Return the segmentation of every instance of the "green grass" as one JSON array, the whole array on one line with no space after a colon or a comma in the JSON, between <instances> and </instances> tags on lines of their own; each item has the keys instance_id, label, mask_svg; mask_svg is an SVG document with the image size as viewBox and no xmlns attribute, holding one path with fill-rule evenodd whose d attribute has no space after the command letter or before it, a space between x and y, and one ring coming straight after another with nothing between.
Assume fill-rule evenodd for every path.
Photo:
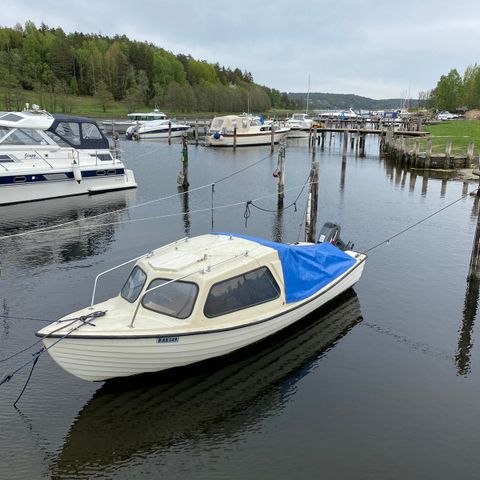
<instances>
[{"instance_id":1,"label":"green grass","mask_svg":"<svg viewBox=\"0 0 480 480\"><path fill-rule=\"evenodd\" d=\"M452 120L430 125L423 126L422 130L429 132L432 140L432 154L444 154L447 141L452 140L452 155L459 156L466 156L467 147L470 142L474 142L476 151L480 150L480 121L476 120ZM425 151L426 138L420 138L420 151ZM413 148L415 139L409 137L408 142L409 148Z\"/></svg>"}]
</instances>

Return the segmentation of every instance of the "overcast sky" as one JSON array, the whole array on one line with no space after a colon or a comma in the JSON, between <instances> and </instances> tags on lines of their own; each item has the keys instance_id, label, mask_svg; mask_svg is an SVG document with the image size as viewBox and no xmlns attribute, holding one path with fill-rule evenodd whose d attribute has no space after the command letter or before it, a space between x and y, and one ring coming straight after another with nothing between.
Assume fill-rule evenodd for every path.
<instances>
[{"instance_id":1,"label":"overcast sky","mask_svg":"<svg viewBox=\"0 0 480 480\"><path fill-rule=\"evenodd\" d=\"M336 0L332 1L264 0L200 0L196 1L168 0L75 0L1 0L0 25L10 26L30 20L39 25L43 22L50 26L60 26L67 32L78 30L86 33L125 34L130 38L150 42L175 53L191 54L194 58L251 71L256 82L285 91L306 92L310 74L312 92L354 93L375 98L399 97L408 89L414 99L419 91L434 88L439 76L456 67L461 75L469 64L480 62L480 1L462 0L403 0L394 3L387 0Z\"/></svg>"}]
</instances>

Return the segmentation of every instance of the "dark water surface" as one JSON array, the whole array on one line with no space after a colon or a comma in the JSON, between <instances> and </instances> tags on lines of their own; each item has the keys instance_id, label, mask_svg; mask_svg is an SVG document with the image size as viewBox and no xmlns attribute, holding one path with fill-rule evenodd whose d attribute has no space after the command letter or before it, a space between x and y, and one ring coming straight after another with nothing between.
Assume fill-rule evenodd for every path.
<instances>
[{"instance_id":1,"label":"dark water surface","mask_svg":"<svg viewBox=\"0 0 480 480\"><path fill-rule=\"evenodd\" d=\"M371 253L361 282L351 291L287 330L259 344L232 355L183 370L106 383L87 383L65 373L47 356L42 357L17 411L11 406L26 380L26 370L0 388L0 479L50 478L307 479L424 479L479 478L480 464L480 360L476 325L478 285L466 283L478 206L472 197L466 197L452 207ZM177 192L176 179L180 166L181 145L146 141L122 144L124 159L137 178L139 189L88 197L76 197L0 208L0 236L78 219L62 231L0 240L0 314L53 319L89 304L94 277L101 271L181 237L209 232L212 227L210 187L137 208L118 210ZM342 224L344 239L354 241L358 249L368 248L462 196L463 185L458 181L431 179L399 170L379 159L377 142L371 140L366 158L348 157L346 169L342 172L339 140L315 156L320 164L319 226L329 220ZM214 210L214 228L289 242L298 240L306 202L304 193L294 207L279 214L253 210L245 228L244 205ZM269 155L269 147L220 150L189 147L191 189L208 184ZM216 185L213 203L218 207L276 193L276 154L248 170ZM286 205L295 199L308 175L311 158L305 141L289 141L286 156ZM0 359L33 342L40 322L0 319ZM128 272L128 267L101 280L98 298L107 298L117 293ZM28 354L0 364L0 377L29 359ZM254 202L267 209L276 209L275 195ZM202 209L206 211L182 215L178 213ZM154 216L163 217L154 220L132 221ZM101 213L106 214L94 220L87 217Z\"/></svg>"}]
</instances>

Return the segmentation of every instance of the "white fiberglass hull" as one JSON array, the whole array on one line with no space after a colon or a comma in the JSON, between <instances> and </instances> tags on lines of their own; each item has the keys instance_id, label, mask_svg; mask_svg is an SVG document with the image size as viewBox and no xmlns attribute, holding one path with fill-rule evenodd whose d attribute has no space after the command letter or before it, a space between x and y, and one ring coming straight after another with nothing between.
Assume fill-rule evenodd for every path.
<instances>
[{"instance_id":1,"label":"white fiberglass hull","mask_svg":"<svg viewBox=\"0 0 480 480\"><path fill-rule=\"evenodd\" d=\"M287 134L287 138L308 138L310 134L310 129L291 129Z\"/></svg>"},{"instance_id":2,"label":"white fiberglass hull","mask_svg":"<svg viewBox=\"0 0 480 480\"><path fill-rule=\"evenodd\" d=\"M266 132L247 134L237 134L236 141L236 146L271 145L271 132L267 131ZM213 136L215 135L208 135L206 141L207 145L215 147L233 147L234 142L234 138L233 134L227 134L225 135L221 135L218 139ZM284 129L275 131L274 136L274 143L279 143L283 135L285 135L288 130Z\"/></svg>"},{"instance_id":3,"label":"white fiberglass hull","mask_svg":"<svg viewBox=\"0 0 480 480\"><path fill-rule=\"evenodd\" d=\"M63 197L86 194L91 194L137 187L132 170L123 169L97 170L89 169L96 175L82 176L81 182L77 182L74 178L66 177L69 172L61 171L54 172L50 171L44 175L18 174L14 176L14 180L23 180L20 182L0 183L0 205L42 200L47 199ZM39 177L44 180L39 181ZM84 171L81 175L85 175Z\"/></svg>"},{"instance_id":4,"label":"white fiberglass hull","mask_svg":"<svg viewBox=\"0 0 480 480\"><path fill-rule=\"evenodd\" d=\"M168 138L169 136L168 129L167 131L157 132L149 132L141 133L139 134L140 138L148 139L161 138ZM176 130L171 132L171 138L180 137L182 137L188 130L188 128L181 130Z\"/></svg>"},{"instance_id":5,"label":"white fiberglass hull","mask_svg":"<svg viewBox=\"0 0 480 480\"><path fill-rule=\"evenodd\" d=\"M63 339L48 350L53 359L66 371L82 379L90 381L100 381L116 377L122 377L151 372L155 372L186 365L224 355L259 341L287 327L336 297L354 285L360 278L363 270L365 256L356 262L353 267L319 292L302 303L285 309L285 312L266 319L254 320L246 325L228 327L211 331L204 331L164 335L154 335L135 338L134 332L130 336L94 337L83 336L79 338L69 337ZM47 348L59 339L46 337L42 339Z\"/></svg>"}]
</instances>

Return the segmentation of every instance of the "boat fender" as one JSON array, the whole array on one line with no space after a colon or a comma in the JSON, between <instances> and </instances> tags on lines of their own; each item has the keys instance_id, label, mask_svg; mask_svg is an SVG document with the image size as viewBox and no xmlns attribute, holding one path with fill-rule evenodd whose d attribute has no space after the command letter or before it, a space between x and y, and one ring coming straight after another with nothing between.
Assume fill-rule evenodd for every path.
<instances>
[{"instance_id":1,"label":"boat fender","mask_svg":"<svg viewBox=\"0 0 480 480\"><path fill-rule=\"evenodd\" d=\"M80 185L80 183L82 179L82 174L79 165L78 165L75 160L73 163L73 172L74 178Z\"/></svg>"},{"instance_id":2,"label":"boat fender","mask_svg":"<svg viewBox=\"0 0 480 480\"><path fill-rule=\"evenodd\" d=\"M213 134L214 139L218 139L217 140L221 138L221 136L220 131L219 133L218 131Z\"/></svg>"}]
</instances>

